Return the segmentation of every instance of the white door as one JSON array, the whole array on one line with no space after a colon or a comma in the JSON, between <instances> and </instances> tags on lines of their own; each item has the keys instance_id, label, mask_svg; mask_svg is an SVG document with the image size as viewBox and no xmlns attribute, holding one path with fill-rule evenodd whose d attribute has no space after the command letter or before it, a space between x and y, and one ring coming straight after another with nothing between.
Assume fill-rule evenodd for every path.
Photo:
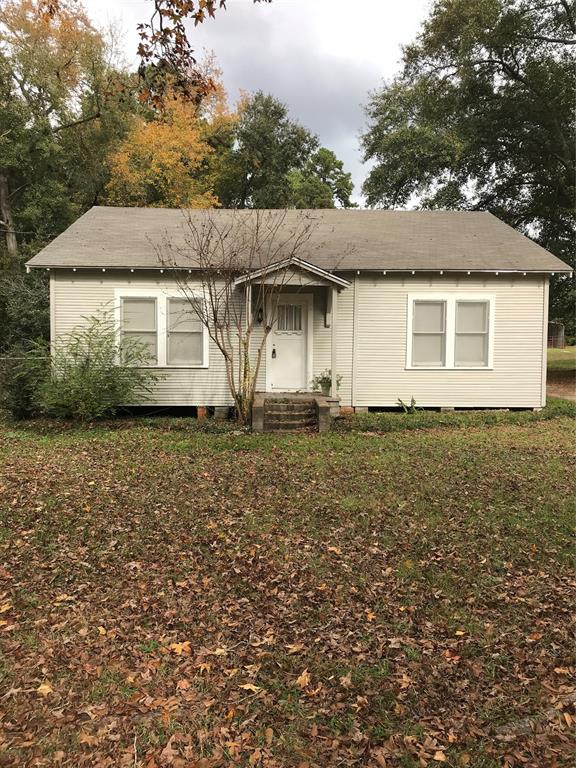
<instances>
[{"instance_id":1,"label":"white door","mask_svg":"<svg viewBox=\"0 0 576 768\"><path fill-rule=\"evenodd\" d=\"M308 389L307 374L307 356L308 314L309 300L307 296L285 294L279 299L275 321L267 341L266 377L268 391L295 391Z\"/></svg>"}]
</instances>

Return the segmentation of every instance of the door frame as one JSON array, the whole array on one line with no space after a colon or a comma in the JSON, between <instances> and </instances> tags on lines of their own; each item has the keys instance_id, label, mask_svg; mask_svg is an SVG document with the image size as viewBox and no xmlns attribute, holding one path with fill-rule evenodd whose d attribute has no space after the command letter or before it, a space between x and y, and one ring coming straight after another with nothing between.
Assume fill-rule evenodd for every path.
<instances>
[{"instance_id":1,"label":"door frame","mask_svg":"<svg viewBox=\"0 0 576 768\"><path fill-rule=\"evenodd\" d=\"M271 388L270 377L269 354L272 343L272 330L268 335L266 340L265 369L265 384L266 392L283 391L308 391L312 377L313 363L313 311L314 293L308 293L293 292L287 293L283 292L279 298L281 304L285 298L287 303L299 303L303 305L304 309L303 314L306 318L305 349L304 355L305 371L305 384L303 389L297 390L275 390Z\"/></svg>"}]
</instances>

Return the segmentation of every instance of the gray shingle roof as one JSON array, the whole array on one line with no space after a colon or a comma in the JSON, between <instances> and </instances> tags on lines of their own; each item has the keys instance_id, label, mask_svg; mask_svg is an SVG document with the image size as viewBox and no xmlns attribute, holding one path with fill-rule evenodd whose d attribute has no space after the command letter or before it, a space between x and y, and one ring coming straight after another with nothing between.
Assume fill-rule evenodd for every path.
<instances>
[{"instance_id":1,"label":"gray shingle roof","mask_svg":"<svg viewBox=\"0 0 576 768\"><path fill-rule=\"evenodd\" d=\"M571 270L569 266L535 243L487 212L435 211L337 210L287 211L283 224L284 228L295 227L304 215L314 223L311 236L298 256L326 270L443 270L557 272ZM29 267L94 268L157 268L161 266L155 247L167 236L179 247L186 247L186 218L182 211L173 209L93 207L27 263ZM223 222L232 221L234 217L254 216L252 211L217 210L189 212L200 223L208 214ZM180 257L179 266L194 267L194 258Z\"/></svg>"}]
</instances>

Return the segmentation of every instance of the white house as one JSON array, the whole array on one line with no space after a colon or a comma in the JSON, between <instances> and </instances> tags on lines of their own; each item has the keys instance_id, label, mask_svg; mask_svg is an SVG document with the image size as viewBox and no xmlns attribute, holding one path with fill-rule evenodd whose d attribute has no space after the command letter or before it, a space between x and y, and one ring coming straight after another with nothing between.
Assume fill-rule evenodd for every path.
<instances>
[{"instance_id":1,"label":"white house","mask_svg":"<svg viewBox=\"0 0 576 768\"><path fill-rule=\"evenodd\" d=\"M338 393L341 405L360 409L389 406L414 398L419 406L454 408L541 408L546 402L546 355L549 274L569 272L570 267L487 212L350 210L309 211L314 227L304 252L290 266L292 274L279 299L278 319L267 341L257 387L262 392L309 391L312 377L329 368L341 381ZM166 234L176 240L184 238L185 220L180 210L94 207L27 263L29 268L50 270L51 337L64 335L105 304L116 306L124 332L136 335L150 345L155 364L165 373L155 386L153 402L159 405L222 406L231 404L222 357L200 322L191 321L176 330L170 319L177 314L181 295L172 272L161 265L155 246ZM249 216L252 212L217 210L211 216ZM236 289L241 296L246 287L239 273ZM300 214L287 211L287 226Z\"/></svg>"}]
</instances>

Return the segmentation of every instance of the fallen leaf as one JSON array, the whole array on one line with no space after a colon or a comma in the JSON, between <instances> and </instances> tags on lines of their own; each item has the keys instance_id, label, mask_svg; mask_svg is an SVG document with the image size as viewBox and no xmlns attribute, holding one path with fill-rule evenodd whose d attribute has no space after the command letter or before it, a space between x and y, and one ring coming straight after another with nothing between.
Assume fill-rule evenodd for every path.
<instances>
[{"instance_id":1,"label":"fallen leaf","mask_svg":"<svg viewBox=\"0 0 576 768\"><path fill-rule=\"evenodd\" d=\"M46 696L53 692L53 690L52 686L48 683L43 683L37 687L37 692L43 696Z\"/></svg>"},{"instance_id":2,"label":"fallen leaf","mask_svg":"<svg viewBox=\"0 0 576 768\"><path fill-rule=\"evenodd\" d=\"M249 690L255 693L261 692L262 688L251 683L247 683L239 686L241 688L245 690Z\"/></svg>"},{"instance_id":3,"label":"fallen leaf","mask_svg":"<svg viewBox=\"0 0 576 768\"><path fill-rule=\"evenodd\" d=\"M180 643L173 643L169 646L172 651L177 655L190 655L191 651L191 645L189 641L185 641Z\"/></svg>"},{"instance_id":4,"label":"fallen leaf","mask_svg":"<svg viewBox=\"0 0 576 768\"><path fill-rule=\"evenodd\" d=\"M296 680L296 684L299 688L304 689L309 685L310 681L310 674L306 668L299 676Z\"/></svg>"},{"instance_id":5,"label":"fallen leaf","mask_svg":"<svg viewBox=\"0 0 576 768\"><path fill-rule=\"evenodd\" d=\"M339 681L342 686L346 688L350 688L352 684L352 675L350 671L348 674L339 678Z\"/></svg>"},{"instance_id":6,"label":"fallen leaf","mask_svg":"<svg viewBox=\"0 0 576 768\"><path fill-rule=\"evenodd\" d=\"M304 644L300 643L296 643L294 644L290 644L286 646L285 646L289 654L295 654L300 653L303 649L304 651Z\"/></svg>"}]
</instances>

